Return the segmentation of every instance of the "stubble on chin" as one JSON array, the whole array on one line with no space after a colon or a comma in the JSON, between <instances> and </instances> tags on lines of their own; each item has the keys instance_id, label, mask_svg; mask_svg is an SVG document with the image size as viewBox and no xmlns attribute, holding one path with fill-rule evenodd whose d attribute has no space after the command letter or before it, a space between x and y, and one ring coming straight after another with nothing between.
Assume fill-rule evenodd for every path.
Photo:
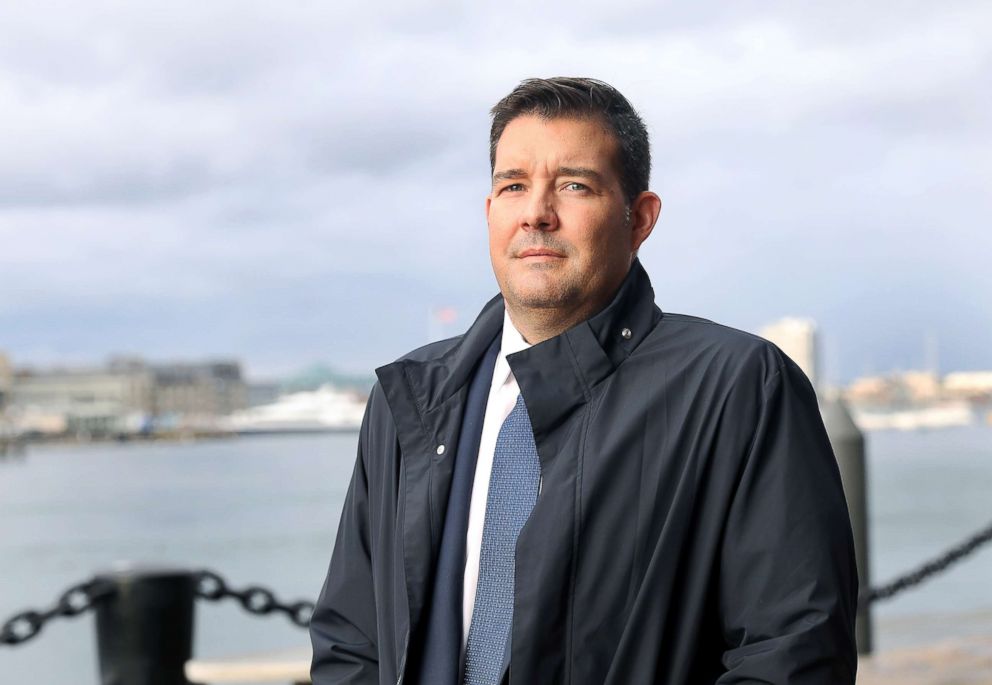
<instances>
[{"instance_id":1,"label":"stubble on chin","mask_svg":"<svg viewBox=\"0 0 992 685\"><path fill-rule=\"evenodd\" d=\"M523 310L545 315L568 310L574 307L581 294L581 288L565 273L555 273L561 270L551 265L538 264L528 267L530 271L509 282L504 292L504 296L512 310Z\"/></svg>"}]
</instances>

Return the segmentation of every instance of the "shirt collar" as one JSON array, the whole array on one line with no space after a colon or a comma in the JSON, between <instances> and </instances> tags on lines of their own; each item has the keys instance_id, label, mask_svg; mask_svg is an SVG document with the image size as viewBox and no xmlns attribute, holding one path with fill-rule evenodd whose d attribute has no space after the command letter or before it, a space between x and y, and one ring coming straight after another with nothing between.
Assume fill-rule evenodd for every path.
<instances>
[{"instance_id":1,"label":"shirt collar","mask_svg":"<svg viewBox=\"0 0 992 685\"><path fill-rule=\"evenodd\" d=\"M504 308L503 324L501 340L501 346L494 370L493 381L493 387L501 387L511 375L511 370L506 358L509 355L531 347L530 343L526 342L511 320L508 312Z\"/></svg>"}]
</instances>

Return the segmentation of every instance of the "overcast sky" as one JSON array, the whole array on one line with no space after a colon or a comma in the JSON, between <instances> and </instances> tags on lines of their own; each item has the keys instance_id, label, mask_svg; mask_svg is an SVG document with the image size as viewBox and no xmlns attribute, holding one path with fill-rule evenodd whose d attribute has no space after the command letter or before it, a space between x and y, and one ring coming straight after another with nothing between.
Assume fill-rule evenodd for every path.
<instances>
[{"instance_id":1,"label":"overcast sky","mask_svg":"<svg viewBox=\"0 0 992 685\"><path fill-rule=\"evenodd\" d=\"M652 185L665 202L659 224L641 253L662 310L690 313L749 330L787 314L813 317L822 331L826 379L841 382L861 373L923 366L926 335L937 336L942 371L992 366L992 3L974 2L683 2L572 2L548 9L520 3L362 3L353 7L325 2L34 2L0 4L0 346L16 364L93 363L120 352L167 360L220 356L240 358L252 376L283 374L320 360L346 371L367 372L438 335L463 330L497 289L488 262L483 202L488 189L488 109L520 80L529 76L586 75L609 81L627 95L648 123L654 154ZM442 330L428 324L429 309L452 305L460 317Z\"/></svg>"}]
</instances>

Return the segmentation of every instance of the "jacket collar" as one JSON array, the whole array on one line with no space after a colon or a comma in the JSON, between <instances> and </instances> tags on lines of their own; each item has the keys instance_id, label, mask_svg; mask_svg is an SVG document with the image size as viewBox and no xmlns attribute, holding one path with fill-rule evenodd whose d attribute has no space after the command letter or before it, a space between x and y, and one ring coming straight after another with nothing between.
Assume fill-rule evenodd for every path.
<instances>
[{"instance_id":1,"label":"jacket collar","mask_svg":"<svg viewBox=\"0 0 992 685\"><path fill-rule=\"evenodd\" d=\"M598 314L555 337L512 355L508 359L523 394L538 445L577 407L590 399L593 388L610 375L629 356L651 331L662 315L654 303L654 293L650 281L639 260L635 260L612 302Z\"/></svg>"},{"instance_id":2,"label":"jacket collar","mask_svg":"<svg viewBox=\"0 0 992 685\"><path fill-rule=\"evenodd\" d=\"M509 356L508 361L521 388L538 440L543 431L551 430L562 416L589 397L592 388L609 375L640 343L661 317L661 311L654 305L654 294L648 275L636 258L611 304L598 314L555 337ZM402 397L407 396L418 410L421 427L430 427L429 415L443 406L466 386L479 361L501 330L504 316L504 303L501 295L497 295L486 304L473 324L460 340L440 355L423 361L404 359L376 370L394 414L398 413L397 403L403 403ZM401 390L395 386L400 383L405 387ZM425 436L429 442L434 436Z\"/></svg>"}]
</instances>

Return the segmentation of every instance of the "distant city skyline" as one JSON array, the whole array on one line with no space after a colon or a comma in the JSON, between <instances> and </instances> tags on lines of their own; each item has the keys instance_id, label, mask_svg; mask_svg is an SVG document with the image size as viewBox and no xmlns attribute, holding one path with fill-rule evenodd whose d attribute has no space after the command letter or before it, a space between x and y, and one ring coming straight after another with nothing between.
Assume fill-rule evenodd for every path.
<instances>
[{"instance_id":1,"label":"distant city skyline","mask_svg":"<svg viewBox=\"0 0 992 685\"><path fill-rule=\"evenodd\" d=\"M496 290L488 259L483 201L488 189L488 109L520 80L528 76L589 75L611 82L629 97L648 124L654 157L652 183L664 202L658 228L639 252L663 310L697 315L749 331L786 316L811 317L819 327L823 382L840 384L867 372L923 367L937 356L942 372L992 367L992 192L992 106L986 94L992 75L992 5L978 1L848 3L697 3L679 7L577 2L564 14L533 6L524 26L501 6L436 3L339 5L176 1L156 9L99 1L61 7L56 20L45 6L14 0L0 11L0 346L17 364L96 363L118 353L161 359L236 357L254 377L282 376L321 361L347 373L367 373L427 341L426 311L450 307L459 314L443 334L463 331ZM507 35L529 50L508 50Z\"/></svg>"},{"instance_id":2,"label":"distant city skyline","mask_svg":"<svg viewBox=\"0 0 992 685\"><path fill-rule=\"evenodd\" d=\"M23 370L41 371L103 368L120 360L134 359L146 363L168 364L179 363L205 363L233 361L242 365L247 382L288 382L313 376L335 377L354 384L363 379L375 380L374 368L349 367L332 359L313 359L303 362L293 361L269 366L253 367L250 362L234 354L217 353L162 356L149 355L138 351L108 353L102 356L48 357L18 359L0 347L0 376ZM939 363L936 350L937 338L932 331L925 337L917 364L869 365L840 380L832 379L824 371L825 364L822 338L827 337L814 320L808 317L789 316L773 321L765 322L754 330L747 331L772 341L801 366L817 387L846 385L858 379L899 375L905 372L935 373L938 377L963 373L992 371L992 354L986 364L969 367L950 367ZM460 321L453 308L445 306L445 321L429 321L424 343L461 334Z\"/></svg>"}]
</instances>

